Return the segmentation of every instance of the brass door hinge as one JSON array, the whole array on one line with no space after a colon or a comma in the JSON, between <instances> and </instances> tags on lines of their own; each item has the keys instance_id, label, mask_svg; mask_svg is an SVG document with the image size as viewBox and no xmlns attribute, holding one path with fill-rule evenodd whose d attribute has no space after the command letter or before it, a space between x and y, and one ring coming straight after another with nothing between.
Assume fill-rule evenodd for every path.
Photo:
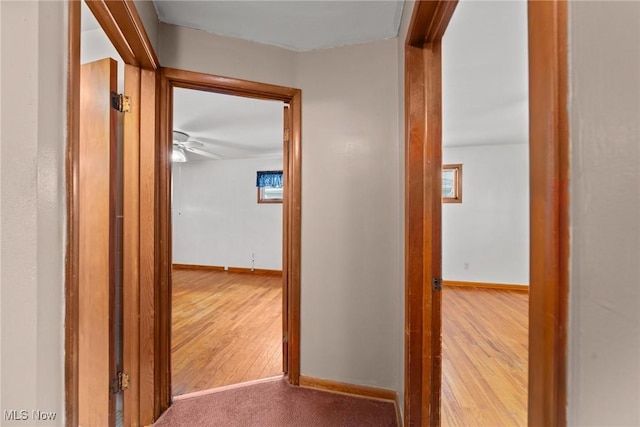
<instances>
[{"instance_id":1,"label":"brass door hinge","mask_svg":"<svg viewBox=\"0 0 640 427\"><path fill-rule=\"evenodd\" d=\"M129 389L129 375L122 372L118 372L117 376L112 382L111 389L111 393L116 394L125 390Z\"/></svg>"},{"instance_id":2,"label":"brass door hinge","mask_svg":"<svg viewBox=\"0 0 640 427\"><path fill-rule=\"evenodd\" d=\"M289 143L290 139L290 128L289 130L288 128L284 130L284 142Z\"/></svg>"},{"instance_id":3,"label":"brass door hinge","mask_svg":"<svg viewBox=\"0 0 640 427\"><path fill-rule=\"evenodd\" d=\"M112 108L113 108L120 112L131 112L131 98L122 94L112 93L111 98L112 104Z\"/></svg>"}]
</instances>

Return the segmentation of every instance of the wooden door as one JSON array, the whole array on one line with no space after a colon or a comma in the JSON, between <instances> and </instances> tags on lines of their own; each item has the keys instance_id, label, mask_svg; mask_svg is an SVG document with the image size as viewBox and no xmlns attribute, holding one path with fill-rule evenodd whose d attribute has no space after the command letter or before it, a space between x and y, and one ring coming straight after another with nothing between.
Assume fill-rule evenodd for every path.
<instances>
[{"instance_id":1,"label":"wooden door","mask_svg":"<svg viewBox=\"0 0 640 427\"><path fill-rule=\"evenodd\" d=\"M79 424L83 426L112 426L115 422L115 398L110 389L112 379L116 376L113 317L114 306L116 246L116 185L117 110L112 108L112 95L117 89L117 65L114 59L104 59L80 66L80 127L78 168L79 276L79 409Z\"/></svg>"}]
</instances>

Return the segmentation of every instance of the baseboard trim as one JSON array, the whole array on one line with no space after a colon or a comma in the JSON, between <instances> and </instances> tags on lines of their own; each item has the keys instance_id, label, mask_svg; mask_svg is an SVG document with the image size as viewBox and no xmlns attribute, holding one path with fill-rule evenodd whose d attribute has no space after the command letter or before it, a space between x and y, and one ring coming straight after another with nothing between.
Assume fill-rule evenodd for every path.
<instances>
[{"instance_id":1,"label":"baseboard trim","mask_svg":"<svg viewBox=\"0 0 640 427\"><path fill-rule=\"evenodd\" d=\"M520 284L502 284L494 283L478 282L456 281L452 281L444 280L443 283L444 286L455 287L465 287L482 288L503 290L507 290L519 292L529 292L529 286Z\"/></svg>"},{"instance_id":2,"label":"baseboard trim","mask_svg":"<svg viewBox=\"0 0 640 427\"><path fill-rule=\"evenodd\" d=\"M359 397L378 400L389 401L393 402L397 418L398 426L403 426L403 421L399 410L398 397L396 392L392 390L360 385L351 384L301 375L299 385L303 387Z\"/></svg>"},{"instance_id":3,"label":"baseboard trim","mask_svg":"<svg viewBox=\"0 0 640 427\"><path fill-rule=\"evenodd\" d=\"M275 276L282 276L282 270L259 269L255 269L238 267L227 267L226 271L224 266L220 266L201 265L185 264L173 264L173 269L182 270L198 270L221 271L225 271L231 273L243 273L260 275Z\"/></svg>"},{"instance_id":4,"label":"baseboard trim","mask_svg":"<svg viewBox=\"0 0 640 427\"><path fill-rule=\"evenodd\" d=\"M270 382L277 381L281 381L284 379L284 375L280 375L278 376L270 377L233 384L200 391L193 392L187 393L181 395L173 396L173 401L188 399L202 396L236 389L260 384Z\"/></svg>"},{"instance_id":5,"label":"baseboard trim","mask_svg":"<svg viewBox=\"0 0 640 427\"><path fill-rule=\"evenodd\" d=\"M362 397L391 401L396 401L397 397L397 393L392 390L384 389L361 385L356 385L329 380L305 376L300 376L300 386L351 395Z\"/></svg>"}]
</instances>

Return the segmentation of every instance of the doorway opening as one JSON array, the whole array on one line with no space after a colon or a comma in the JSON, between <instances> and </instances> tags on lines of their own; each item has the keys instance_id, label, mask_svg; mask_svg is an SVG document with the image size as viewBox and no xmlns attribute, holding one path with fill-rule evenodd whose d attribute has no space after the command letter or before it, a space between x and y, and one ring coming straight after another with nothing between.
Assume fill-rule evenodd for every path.
<instances>
[{"instance_id":1,"label":"doorway opening","mask_svg":"<svg viewBox=\"0 0 640 427\"><path fill-rule=\"evenodd\" d=\"M188 129L189 117L182 124L176 121L174 110L182 90L194 90L204 95L227 95L271 102L276 101L282 118L280 123L282 160L275 164L264 164L264 168L276 170L244 172L245 177L251 188L242 190L250 199L251 209L282 211L281 232L282 250L274 249L270 255L281 254L282 312L280 335L281 370L290 384L299 385L300 290L301 204L301 91L297 89L173 69L163 69L160 78L160 120L159 131L161 144L156 161L159 174L158 217L159 267L156 285L157 333L155 338L156 366L156 399L160 411L167 409L173 399L172 376L175 368L172 364L172 309L173 283L174 261L179 268L192 263L183 255L194 248L179 245L182 237L174 235L174 231L183 232L194 225L183 219L180 210L172 210L172 206L179 206L178 198L185 196L174 191L199 178L187 176L186 167L179 167L173 172L176 163L171 162L175 150L194 159L191 165L196 164L196 156L208 157L200 163L221 162L211 157L223 157L226 149L230 153L255 143L256 136L242 148L240 144L225 144L224 140L198 135L198 128ZM239 261L228 258L220 261L208 260L197 261L216 274L228 276L235 271L249 275L251 280L263 280L279 273L277 266L266 263L266 252L242 249ZM259 204L260 194L257 172L278 172L277 165L281 165L282 203ZM212 337L212 345L225 346L225 339L242 347L242 338ZM239 377L226 373L225 377L230 381L243 381ZM230 258L232 245L221 252ZM264 160L272 154L267 148L263 153ZM268 369L263 367L259 376L267 375ZM206 198L213 194L209 183ZM234 125L228 120L218 126ZM251 129L241 121L239 125L244 129ZM279 191L271 191L269 197L273 197ZM199 371L196 376L203 377L207 375ZM271 318L271 326L277 324ZM177 205L172 205L172 196ZM173 237L178 240L174 246ZM182 130L176 126L186 126ZM243 295L235 299L244 299Z\"/></svg>"},{"instance_id":2,"label":"doorway opening","mask_svg":"<svg viewBox=\"0 0 640 427\"><path fill-rule=\"evenodd\" d=\"M284 115L288 115L288 107L281 101L256 99L175 87L173 97L171 210L172 214L171 370L172 397L283 375L283 338L286 327L283 323L283 159L285 139Z\"/></svg>"},{"instance_id":3,"label":"doorway opening","mask_svg":"<svg viewBox=\"0 0 640 427\"><path fill-rule=\"evenodd\" d=\"M527 1L529 81L529 215L531 224L529 238L529 315L527 417L529 425L566 425L566 344L569 242L568 183L567 70L567 2L552 0L544 2ZM437 0L415 4L405 46L406 142L405 186L406 276L405 418L405 425L441 425L442 338L441 331L442 267L442 39L458 2Z\"/></svg>"},{"instance_id":4,"label":"doorway opening","mask_svg":"<svg viewBox=\"0 0 640 427\"><path fill-rule=\"evenodd\" d=\"M442 425L504 425L523 426L527 424L529 237L529 154L527 2L475 2L463 1L458 3L442 40L442 161L443 165L442 246L442 388L441 410Z\"/></svg>"}]
</instances>

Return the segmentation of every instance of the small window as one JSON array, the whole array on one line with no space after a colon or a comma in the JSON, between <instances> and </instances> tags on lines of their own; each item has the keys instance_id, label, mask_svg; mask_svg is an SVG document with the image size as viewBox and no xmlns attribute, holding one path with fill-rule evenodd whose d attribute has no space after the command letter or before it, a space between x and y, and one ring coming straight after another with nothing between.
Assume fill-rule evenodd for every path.
<instances>
[{"instance_id":1,"label":"small window","mask_svg":"<svg viewBox=\"0 0 640 427\"><path fill-rule=\"evenodd\" d=\"M256 184L257 188L257 203L283 203L283 192L284 188L283 183L283 171L258 171Z\"/></svg>"},{"instance_id":2,"label":"small window","mask_svg":"<svg viewBox=\"0 0 640 427\"><path fill-rule=\"evenodd\" d=\"M447 165L443 165L442 170L442 203L462 203L462 164L449 164Z\"/></svg>"}]
</instances>

